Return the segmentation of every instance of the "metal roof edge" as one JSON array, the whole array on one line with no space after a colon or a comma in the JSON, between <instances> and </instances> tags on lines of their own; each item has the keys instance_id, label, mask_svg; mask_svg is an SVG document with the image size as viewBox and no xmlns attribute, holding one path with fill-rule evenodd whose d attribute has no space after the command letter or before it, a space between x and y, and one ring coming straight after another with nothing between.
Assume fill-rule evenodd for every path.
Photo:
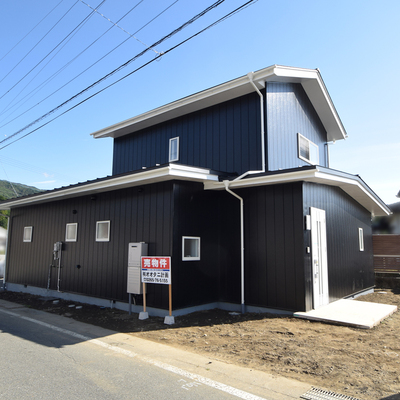
<instances>
[{"instance_id":1,"label":"metal roof edge","mask_svg":"<svg viewBox=\"0 0 400 400\"><path fill-rule=\"evenodd\" d=\"M45 192L8 200L0 202L0 210L7 210L13 208L61 200L115 190L142 185L177 179L182 180L202 182L209 181L218 181L219 176L208 169L191 167L177 164L169 164L169 165L142 171L136 171L132 173L109 177L56 189Z\"/></svg>"},{"instance_id":2,"label":"metal roof edge","mask_svg":"<svg viewBox=\"0 0 400 400\"><path fill-rule=\"evenodd\" d=\"M118 123L91 133L94 138L112 137L116 138L174 118L183 115L250 93L254 91L247 74L237 78L177 100ZM319 70L275 65L251 73L253 80L259 88L264 87L266 81L293 82L302 84L327 131L329 140L345 139L347 135L320 74Z\"/></svg>"},{"instance_id":3,"label":"metal roof edge","mask_svg":"<svg viewBox=\"0 0 400 400\"><path fill-rule=\"evenodd\" d=\"M233 190L249 187L288 183L302 181L339 187L351 197L374 215L379 216L389 215L391 212L389 208L372 190L359 176L318 166L314 166L296 170L295 169L278 171L248 176L244 179L237 181L230 181L229 188ZM225 186L223 182L205 182L204 185L205 190L225 190Z\"/></svg>"}]
</instances>

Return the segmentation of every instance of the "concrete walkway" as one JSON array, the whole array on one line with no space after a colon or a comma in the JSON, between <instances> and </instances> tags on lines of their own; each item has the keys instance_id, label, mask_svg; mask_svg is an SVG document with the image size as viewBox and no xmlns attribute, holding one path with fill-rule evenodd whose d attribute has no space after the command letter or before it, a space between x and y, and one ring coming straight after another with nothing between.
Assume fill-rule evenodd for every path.
<instances>
[{"instance_id":1,"label":"concrete walkway","mask_svg":"<svg viewBox=\"0 0 400 400\"><path fill-rule=\"evenodd\" d=\"M160 368L166 369L191 381L215 387L226 392L231 393L236 397L251 400L287 400L298 399L311 388L311 384L304 383L269 374L252 369L240 367L232 364L228 364L206 357L132 336L127 334L119 333L76 321L72 319L49 313L27 308L18 304L0 300L0 314L5 313L46 326L48 328L71 335L78 341L90 341L95 344L110 349L123 356L140 358L143 362L152 364Z\"/></svg>"},{"instance_id":2,"label":"concrete walkway","mask_svg":"<svg viewBox=\"0 0 400 400\"><path fill-rule=\"evenodd\" d=\"M397 311L397 306L384 304L360 301L344 299L341 299L320 308L306 312L297 312L293 314L295 317L312 320L333 323L365 329L369 329L379 324L381 321Z\"/></svg>"}]
</instances>

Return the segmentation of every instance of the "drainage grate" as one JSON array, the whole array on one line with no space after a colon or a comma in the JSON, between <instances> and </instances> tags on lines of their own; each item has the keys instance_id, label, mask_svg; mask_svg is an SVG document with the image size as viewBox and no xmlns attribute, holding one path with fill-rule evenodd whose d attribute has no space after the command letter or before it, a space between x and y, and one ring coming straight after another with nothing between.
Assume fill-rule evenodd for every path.
<instances>
[{"instance_id":1,"label":"drainage grate","mask_svg":"<svg viewBox=\"0 0 400 400\"><path fill-rule=\"evenodd\" d=\"M301 396L299 396L303 399L310 400L361 400L354 397L339 394L329 391L313 387L309 390L309 391Z\"/></svg>"}]
</instances>

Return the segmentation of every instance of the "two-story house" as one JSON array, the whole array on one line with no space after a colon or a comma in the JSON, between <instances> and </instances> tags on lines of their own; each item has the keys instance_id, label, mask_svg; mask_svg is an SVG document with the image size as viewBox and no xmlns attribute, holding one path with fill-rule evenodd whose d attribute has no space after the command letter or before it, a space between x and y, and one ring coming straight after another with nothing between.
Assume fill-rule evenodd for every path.
<instances>
[{"instance_id":1,"label":"two-story house","mask_svg":"<svg viewBox=\"0 0 400 400\"><path fill-rule=\"evenodd\" d=\"M6 272L6 283L9 290L36 291L40 289L84 296L87 302L107 298L123 308L128 300L127 285L128 245L133 242L147 242L149 256L172 256L172 302L175 315L195 309L216 307L241 310L278 309L292 311L307 311L344 297L372 289L374 282L371 226L371 215L387 215L390 211L360 177L330 169L328 143L345 139L346 133L318 70L301 69L274 65L189 96L93 133L93 138L113 137L114 145L112 176L3 202L0 208L11 210ZM168 286L149 283L147 290L147 304L153 313L168 309ZM57 261L52 261L55 242L62 242Z\"/></svg>"}]
</instances>

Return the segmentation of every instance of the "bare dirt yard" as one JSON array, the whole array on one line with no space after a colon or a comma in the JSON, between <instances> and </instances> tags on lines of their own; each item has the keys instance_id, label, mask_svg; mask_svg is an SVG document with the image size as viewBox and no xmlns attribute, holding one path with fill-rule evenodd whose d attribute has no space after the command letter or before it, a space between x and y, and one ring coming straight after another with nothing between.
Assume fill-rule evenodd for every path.
<instances>
[{"instance_id":1,"label":"bare dirt yard","mask_svg":"<svg viewBox=\"0 0 400 400\"><path fill-rule=\"evenodd\" d=\"M291 317L266 314L254 314L250 313L242 315L219 310L206 311L175 318L175 324L170 326L164 324L162 318L151 317L147 320L139 320L137 313L130 316L125 312L113 309L97 307L83 304L83 308L68 307L72 303L60 300L58 304L27 294L7 292L0 292L0 299L21 303L33 308L55 313L113 330L128 333L139 337L207 356L211 360L219 360L306 382L331 391L365 400L388 399L400 399L400 312L395 313L373 329L368 330L308 321ZM374 293L358 298L358 300L397 305L400 310L400 289L376 289Z\"/></svg>"}]
</instances>

